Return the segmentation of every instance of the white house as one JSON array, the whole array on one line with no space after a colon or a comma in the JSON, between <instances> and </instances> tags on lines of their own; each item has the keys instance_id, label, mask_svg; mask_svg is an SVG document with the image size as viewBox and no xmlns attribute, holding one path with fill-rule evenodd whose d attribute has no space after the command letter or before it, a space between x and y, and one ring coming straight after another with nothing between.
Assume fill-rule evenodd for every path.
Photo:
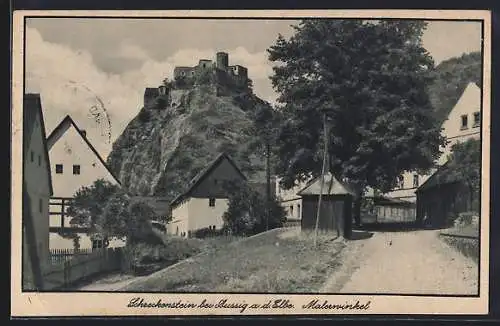
<instances>
[{"instance_id":1,"label":"white house","mask_svg":"<svg viewBox=\"0 0 500 326\"><path fill-rule=\"evenodd\" d=\"M458 142L462 142L472 138L480 138L481 114L481 90L476 84L471 82L467 86L455 105L448 114L447 118L442 124L442 135L447 138L448 144L442 149L443 153L437 162L439 166L445 163L449 154L451 153L451 147ZM407 172L400 176L398 188L384 195L385 196L412 202L416 202L416 189L427 180L435 171L431 171L431 173L424 175L419 175L414 172Z\"/></svg>"},{"instance_id":2,"label":"white house","mask_svg":"<svg viewBox=\"0 0 500 326\"><path fill-rule=\"evenodd\" d=\"M172 201L170 207L172 211L172 221L167 224L167 233L187 237L193 232L202 229L221 229L224 223L223 214L228 210L228 197L227 190L222 186L229 181L246 181L246 178L231 158L227 155L222 153L204 169L193 178L187 190Z\"/></svg>"},{"instance_id":3,"label":"white house","mask_svg":"<svg viewBox=\"0 0 500 326\"><path fill-rule=\"evenodd\" d=\"M79 228L71 228L70 223L71 217L64 214L69 201L81 187L89 186L99 179L103 179L119 186L119 182L109 169L105 162L87 138L85 130L81 130L68 114L46 139L50 158L53 189L53 195L51 199L50 234L50 249L70 249L74 247L72 238L61 236L66 232L77 232L80 236L80 249L92 248L100 245L98 240L93 241L85 234L86 230ZM125 245L122 240L111 240L109 246L113 247Z\"/></svg>"},{"instance_id":4,"label":"white house","mask_svg":"<svg viewBox=\"0 0 500 326\"><path fill-rule=\"evenodd\" d=\"M301 220L302 216L302 209L303 207L302 202L302 198L297 194L300 190L304 188L307 182L303 182L299 183L290 189L283 189L280 185L280 179L276 177L276 187L275 185L276 192L275 194L279 201L280 205L284 208L287 215L287 221L296 221Z\"/></svg>"},{"instance_id":5,"label":"white house","mask_svg":"<svg viewBox=\"0 0 500 326\"><path fill-rule=\"evenodd\" d=\"M23 288L33 288L34 278L39 277L49 263L49 199L53 192L49 158L47 151L44 122L40 94L25 94L23 104L23 267Z\"/></svg>"}]
</instances>

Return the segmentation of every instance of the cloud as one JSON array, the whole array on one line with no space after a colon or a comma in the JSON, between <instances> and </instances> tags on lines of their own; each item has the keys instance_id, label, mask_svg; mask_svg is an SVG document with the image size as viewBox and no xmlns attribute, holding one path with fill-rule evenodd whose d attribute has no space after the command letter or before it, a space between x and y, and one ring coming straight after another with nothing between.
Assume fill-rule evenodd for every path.
<instances>
[{"instance_id":1,"label":"cloud","mask_svg":"<svg viewBox=\"0 0 500 326\"><path fill-rule=\"evenodd\" d=\"M217 49L181 49L170 56L161 60L153 60L143 48L127 41L122 43L115 52L109 54L111 58L140 60L141 64L134 68L118 73L105 73L95 64L92 55L87 51L45 41L37 29L28 27L26 34L26 92L41 93L47 132L49 134L68 113L81 128L87 130L87 135L101 155L105 157L109 154L112 142L118 137L131 119L136 116L141 106L144 88L158 86L165 77L172 78L173 70L176 65L195 65L200 58L214 59ZM251 53L242 47L228 50L230 64L238 64L246 66L249 70L249 76L254 80L254 89L257 95L268 101L274 101L275 95L270 85L268 77L272 71L265 52ZM103 106L101 113L107 112L111 121L111 142L105 137L109 127L103 120L98 124L92 113Z\"/></svg>"},{"instance_id":2,"label":"cloud","mask_svg":"<svg viewBox=\"0 0 500 326\"><path fill-rule=\"evenodd\" d=\"M140 47L130 43L126 42L122 42L119 49L118 50L116 55L119 57L129 59L147 60L149 59L149 55L148 54L145 50Z\"/></svg>"}]
</instances>

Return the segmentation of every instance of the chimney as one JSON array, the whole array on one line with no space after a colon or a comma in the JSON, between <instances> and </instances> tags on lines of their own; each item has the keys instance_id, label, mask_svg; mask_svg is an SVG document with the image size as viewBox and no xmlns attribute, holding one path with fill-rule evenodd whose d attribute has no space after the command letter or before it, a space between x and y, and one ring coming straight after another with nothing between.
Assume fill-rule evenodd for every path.
<instances>
[{"instance_id":1,"label":"chimney","mask_svg":"<svg viewBox=\"0 0 500 326\"><path fill-rule=\"evenodd\" d=\"M83 136L86 138L86 130L82 130L84 129L80 130Z\"/></svg>"}]
</instances>

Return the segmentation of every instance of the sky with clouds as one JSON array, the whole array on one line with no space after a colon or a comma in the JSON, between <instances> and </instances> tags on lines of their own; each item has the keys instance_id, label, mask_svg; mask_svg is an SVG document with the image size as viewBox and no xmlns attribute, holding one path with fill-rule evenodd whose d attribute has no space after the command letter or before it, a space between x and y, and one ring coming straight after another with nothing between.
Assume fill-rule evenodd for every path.
<instances>
[{"instance_id":1,"label":"sky with clouds","mask_svg":"<svg viewBox=\"0 0 500 326\"><path fill-rule=\"evenodd\" d=\"M106 157L111 149L111 144L140 109L145 86L158 86L165 77L171 78L175 65L196 65L200 58L214 59L216 51L229 52L229 63L248 67L249 76L253 81L255 93L264 100L274 102L276 95L271 86L269 76L272 72L272 65L267 59L266 49L273 44L279 33L289 38L293 33L292 25L298 22L289 20L254 20L162 19L45 18L28 18L26 26L26 92L36 92L41 94L47 134L69 113L81 128L87 130L88 137L102 156ZM449 58L481 49L481 23L470 22L432 21L423 36L423 45L433 57L436 64ZM96 122L95 114L103 104L111 122L110 126L103 120ZM111 127L111 141L105 136Z\"/></svg>"}]
</instances>

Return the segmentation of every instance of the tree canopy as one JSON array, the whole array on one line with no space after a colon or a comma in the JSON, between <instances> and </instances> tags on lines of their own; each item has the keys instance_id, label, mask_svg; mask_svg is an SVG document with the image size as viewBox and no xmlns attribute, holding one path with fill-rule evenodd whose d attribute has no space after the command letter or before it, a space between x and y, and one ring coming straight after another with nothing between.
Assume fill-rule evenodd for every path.
<instances>
[{"instance_id":1,"label":"tree canopy","mask_svg":"<svg viewBox=\"0 0 500 326\"><path fill-rule=\"evenodd\" d=\"M71 204L68 209L68 214L74 218L69 222L73 225L85 226L89 228L91 234L97 234L105 238L114 237L122 238L127 237L128 243L146 239L153 232L149 223L154 217L155 213L151 206L144 202L134 202L120 187L102 179L98 179L90 186L79 189L75 195Z\"/></svg>"},{"instance_id":2,"label":"tree canopy","mask_svg":"<svg viewBox=\"0 0 500 326\"><path fill-rule=\"evenodd\" d=\"M281 34L275 43L268 50L270 60L277 64L273 67L274 75L270 77L274 88L279 94L278 100L284 117L278 136L278 153L281 159L277 168L283 186L290 189L295 183L320 174L322 159L322 112L327 112L329 128L328 141L329 163L328 170L339 177L348 179L362 188L369 186L383 192L388 191L395 186L397 176L405 171L414 170L421 172L428 170L439 156L439 148L444 142L438 125L432 115L432 108L425 87L433 80L429 72L434 66L433 60L421 43L421 37L426 26L425 22L404 20L381 20L376 22L359 20L314 20L302 20L295 28L295 34L287 41Z\"/></svg>"}]
</instances>

